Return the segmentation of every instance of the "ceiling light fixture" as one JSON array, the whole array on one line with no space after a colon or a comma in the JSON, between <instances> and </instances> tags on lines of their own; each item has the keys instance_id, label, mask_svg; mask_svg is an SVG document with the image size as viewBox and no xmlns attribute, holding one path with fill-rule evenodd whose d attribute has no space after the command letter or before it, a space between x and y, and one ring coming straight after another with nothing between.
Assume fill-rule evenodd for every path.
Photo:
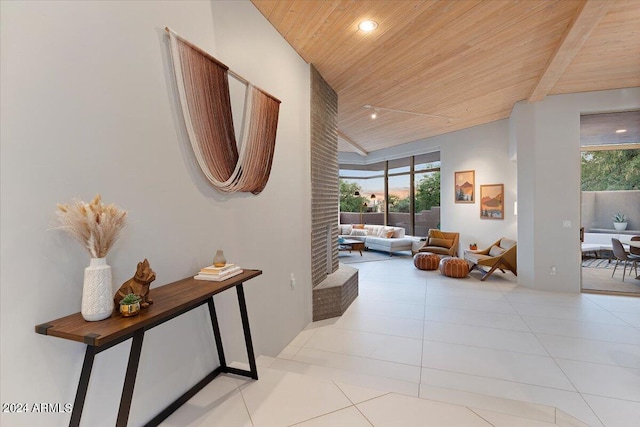
<instances>
[{"instance_id":1,"label":"ceiling light fixture","mask_svg":"<svg viewBox=\"0 0 640 427\"><path fill-rule=\"evenodd\" d=\"M619 129L614 132L619 134L627 132L627 129Z\"/></svg>"},{"instance_id":2,"label":"ceiling light fixture","mask_svg":"<svg viewBox=\"0 0 640 427\"><path fill-rule=\"evenodd\" d=\"M361 31L368 32L375 30L378 26L378 22L371 20L367 20L360 22L358 25L358 27Z\"/></svg>"},{"instance_id":3,"label":"ceiling light fixture","mask_svg":"<svg viewBox=\"0 0 640 427\"><path fill-rule=\"evenodd\" d=\"M433 117L447 119L451 122L454 118L452 117L432 114L416 112L411 111L403 110L388 108L366 104L367 105L363 105L363 108L370 109L374 109L374 113L371 116L372 120L374 115L379 111L386 111L398 113L415 115L429 117Z\"/></svg>"},{"instance_id":4,"label":"ceiling light fixture","mask_svg":"<svg viewBox=\"0 0 640 427\"><path fill-rule=\"evenodd\" d=\"M371 119L376 119L377 117L377 109L371 114L370 118L371 116Z\"/></svg>"}]
</instances>

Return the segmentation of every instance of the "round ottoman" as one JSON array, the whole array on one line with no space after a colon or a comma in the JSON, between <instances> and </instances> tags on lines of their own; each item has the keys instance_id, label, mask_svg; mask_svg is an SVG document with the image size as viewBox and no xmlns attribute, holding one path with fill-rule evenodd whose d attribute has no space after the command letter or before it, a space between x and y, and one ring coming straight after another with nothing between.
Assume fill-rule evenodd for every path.
<instances>
[{"instance_id":1,"label":"round ottoman","mask_svg":"<svg viewBox=\"0 0 640 427\"><path fill-rule=\"evenodd\" d=\"M433 253L427 252L422 252L424 253L419 253L415 255L413 260L415 267L421 270L434 270L438 269L438 266L440 262L439 256Z\"/></svg>"},{"instance_id":2,"label":"round ottoman","mask_svg":"<svg viewBox=\"0 0 640 427\"><path fill-rule=\"evenodd\" d=\"M440 272L444 275L449 277L458 278L463 278L468 276L469 272L469 266L466 260L459 258L450 257L440 260Z\"/></svg>"}]
</instances>

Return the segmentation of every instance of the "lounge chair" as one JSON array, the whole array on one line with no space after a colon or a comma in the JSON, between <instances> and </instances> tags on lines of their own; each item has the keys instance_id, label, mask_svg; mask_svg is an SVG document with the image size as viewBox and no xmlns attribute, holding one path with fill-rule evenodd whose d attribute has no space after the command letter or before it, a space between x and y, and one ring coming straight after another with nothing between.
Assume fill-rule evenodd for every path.
<instances>
[{"instance_id":1,"label":"lounge chair","mask_svg":"<svg viewBox=\"0 0 640 427\"><path fill-rule=\"evenodd\" d=\"M504 273L507 269L517 276L517 242L507 238L501 238L485 250L465 250L464 259L472 264L471 270L476 268L483 271L482 267L489 267L489 269L480 280L485 281L496 269L500 269Z\"/></svg>"},{"instance_id":2,"label":"lounge chair","mask_svg":"<svg viewBox=\"0 0 640 427\"><path fill-rule=\"evenodd\" d=\"M417 252L429 252L445 256L450 256L454 257L457 256L459 241L459 232L445 232L435 229L429 229L427 239L422 247L419 248Z\"/></svg>"}]
</instances>

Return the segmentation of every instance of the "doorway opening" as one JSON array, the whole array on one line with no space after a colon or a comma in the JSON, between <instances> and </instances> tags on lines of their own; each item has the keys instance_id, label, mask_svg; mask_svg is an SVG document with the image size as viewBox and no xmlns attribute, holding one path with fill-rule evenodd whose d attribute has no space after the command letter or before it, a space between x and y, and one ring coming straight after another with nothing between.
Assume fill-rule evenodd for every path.
<instances>
[{"instance_id":1,"label":"doorway opening","mask_svg":"<svg viewBox=\"0 0 640 427\"><path fill-rule=\"evenodd\" d=\"M581 244L582 253L581 268L581 288L583 292L591 292L640 296L640 272L630 271L634 261L625 259L636 253L640 254L640 249L636 249L633 242L640 239L640 111L621 112L581 115ZM621 242L626 254L614 253L615 240ZM626 267L623 281L624 263Z\"/></svg>"}]
</instances>

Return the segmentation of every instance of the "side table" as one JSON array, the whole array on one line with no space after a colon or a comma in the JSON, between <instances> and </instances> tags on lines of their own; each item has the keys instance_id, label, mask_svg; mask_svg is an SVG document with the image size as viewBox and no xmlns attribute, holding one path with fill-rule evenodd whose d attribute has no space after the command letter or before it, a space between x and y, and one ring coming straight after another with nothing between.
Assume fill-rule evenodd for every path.
<instances>
[{"instance_id":1,"label":"side table","mask_svg":"<svg viewBox=\"0 0 640 427\"><path fill-rule=\"evenodd\" d=\"M161 324L204 304L208 305L213 334L215 339L220 365L145 425L157 426L221 373L232 373L257 380L258 376L249 325L243 286L244 282L261 274L260 270L245 270L241 274L220 282L205 281L188 278L150 290L154 303L135 317L122 317L116 312L110 318L96 322L88 322L78 313L35 326L36 333L82 342L87 345L82 369L70 420L69 426L75 427L79 426L95 355L129 339L133 338L115 427L123 427L127 425L145 331ZM220 330L216 314L213 296L230 288L236 288L250 369L249 371L227 366L223 348Z\"/></svg>"}]
</instances>

